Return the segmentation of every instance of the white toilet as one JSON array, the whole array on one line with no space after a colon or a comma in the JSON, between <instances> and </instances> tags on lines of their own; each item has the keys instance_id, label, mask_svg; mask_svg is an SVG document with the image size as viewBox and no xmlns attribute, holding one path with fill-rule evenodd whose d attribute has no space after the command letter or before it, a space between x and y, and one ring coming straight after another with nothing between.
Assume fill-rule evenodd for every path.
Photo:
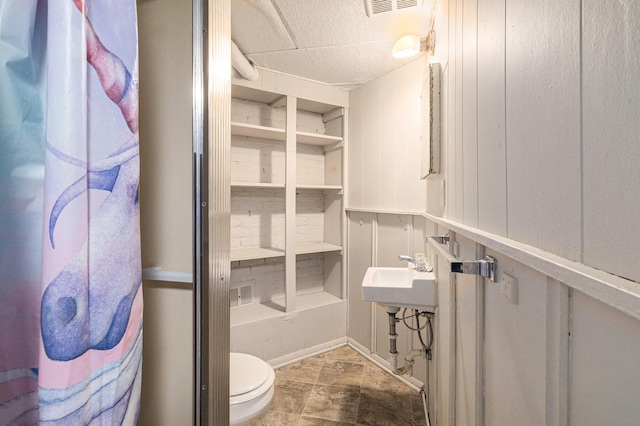
<instances>
[{"instance_id":1,"label":"white toilet","mask_svg":"<svg viewBox=\"0 0 640 426\"><path fill-rule=\"evenodd\" d=\"M274 387L275 373L273 368L266 362L252 355L240 353L230 353L230 425L243 425L264 412L270 403L274 393Z\"/></svg>"}]
</instances>

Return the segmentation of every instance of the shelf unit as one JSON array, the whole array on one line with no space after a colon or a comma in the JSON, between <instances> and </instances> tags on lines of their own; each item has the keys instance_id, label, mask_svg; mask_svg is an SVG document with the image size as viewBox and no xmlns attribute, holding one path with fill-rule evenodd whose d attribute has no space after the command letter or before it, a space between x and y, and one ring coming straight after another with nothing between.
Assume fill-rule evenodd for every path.
<instances>
[{"instance_id":1,"label":"shelf unit","mask_svg":"<svg viewBox=\"0 0 640 426\"><path fill-rule=\"evenodd\" d=\"M232 125L231 172L232 176L231 247L231 286L239 295L245 286L252 286L251 302L231 308L232 325L276 317L280 315L342 303L346 298L344 262L344 164L348 94L340 89L330 87L319 89L314 82L302 82L292 94L274 85L267 91L268 81L249 82L235 79L232 86ZM329 98L334 91L339 95L334 103Z\"/></svg>"},{"instance_id":2,"label":"shelf unit","mask_svg":"<svg viewBox=\"0 0 640 426\"><path fill-rule=\"evenodd\" d=\"M230 259L232 262L236 261L240 261L271 258L284 257L285 255L284 249L274 248L241 248L237 249L231 249Z\"/></svg>"},{"instance_id":3,"label":"shelf unit","mask_svg":"<svg viewBox=\"0 0 640 426\"><path fill-rule=\"evenodd\" d=\"M233 135L265 139L285 142L285 130L283 129L247 123L235 122L231 121L231 132Z\"/></svg>"},{"instance_id":4,"label":"shelf unit","mask_svg":"<svg viewBox=\"0 0 640 426\"><path fill-rule=\"evenodd\" d=\"M274 189L285 189L285 184L273 183L249 182L237 182L231 181L231 188L262 188L269 189L267 188Z\"/></svg>"},{"instance_id":5,"label":"shelf unit","mask_svg":"<svg viewBox=\"0 0 640 426\"><path fill-rule=\"evenodd\" d=\"M340 143L344 140L342 137L327 135L317 134L306 132L297 131L296 134L297 138L296 139L298 143L320 146L325 146Z\"/></svg>"}]
</instances>

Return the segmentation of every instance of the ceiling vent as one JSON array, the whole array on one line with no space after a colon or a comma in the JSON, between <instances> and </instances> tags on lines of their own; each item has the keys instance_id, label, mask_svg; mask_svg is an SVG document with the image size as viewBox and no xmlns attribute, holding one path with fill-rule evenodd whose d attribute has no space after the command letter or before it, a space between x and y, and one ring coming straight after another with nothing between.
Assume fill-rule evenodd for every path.
<instances>
[{"instance_id":1,"label":"ceiling vent","mask_svg":"<svg viewBox=\"0 0 640 426\"><path fill-rule=\"evenodd\" d=\"M364 0L366 11L368 17L386 12L390 12L398 10L412 7L421 6L424 4L424 0Z\"/></svg>"}]
</instances>

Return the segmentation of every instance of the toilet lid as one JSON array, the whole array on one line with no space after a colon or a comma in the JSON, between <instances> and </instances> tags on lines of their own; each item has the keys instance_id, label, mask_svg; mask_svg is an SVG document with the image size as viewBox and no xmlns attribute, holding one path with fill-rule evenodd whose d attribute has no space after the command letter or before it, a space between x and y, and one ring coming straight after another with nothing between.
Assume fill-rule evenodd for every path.
<instances>
[{"instance_id":1,"label":"toilet lid","mask_svg":"<svg viewBox=\"0 0 640 426\"><path fill-rule=\"evenodd\" d=\"M269 375L270 366L262 360L252 355L240 353L230 353L230 396L237 396L251 391L261 386L267 379Z\"/></svg>"}]
</instances>

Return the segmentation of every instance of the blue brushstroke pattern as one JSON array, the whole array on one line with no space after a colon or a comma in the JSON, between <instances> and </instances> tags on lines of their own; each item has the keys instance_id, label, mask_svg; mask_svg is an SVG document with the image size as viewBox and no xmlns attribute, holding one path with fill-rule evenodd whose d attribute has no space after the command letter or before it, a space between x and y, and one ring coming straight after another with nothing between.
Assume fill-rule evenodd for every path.
<instances>
[{"instance_id":1,"label":"blue brushstroke pattern","mask_svg":"<svg viewBox=\"0 0 640 426\"><path fill-rule=\"evenodd\" d=\"M80 179L68 187L58 198L53 206L49 221L49 236L52 247L55 248L54 237L55 226L60 215L66 206L74 199L81 195L89 189L95 189L108 191L112 191L116 181L120 167L118 166L109 170L100 172L89 172Z\"/></svg>"},{"instance_id":2,"label":"blue brushstroke pattern","mask_svg":"<svg viewBox=\"0 0 640 426\"><path fill-rule=\"evenodd\" d=\"M138 404L129 404L131 398L140 392L141 380L142 345L142 325L138 330L136 338L134 342L122 358L93 371L89 377L81 382L64 389L49 389L41 387L39 391L40 399L40 425L71 425L106 424L133 424L132 419L137 419L139 408Z\"/></svg>"}]
</instances>

